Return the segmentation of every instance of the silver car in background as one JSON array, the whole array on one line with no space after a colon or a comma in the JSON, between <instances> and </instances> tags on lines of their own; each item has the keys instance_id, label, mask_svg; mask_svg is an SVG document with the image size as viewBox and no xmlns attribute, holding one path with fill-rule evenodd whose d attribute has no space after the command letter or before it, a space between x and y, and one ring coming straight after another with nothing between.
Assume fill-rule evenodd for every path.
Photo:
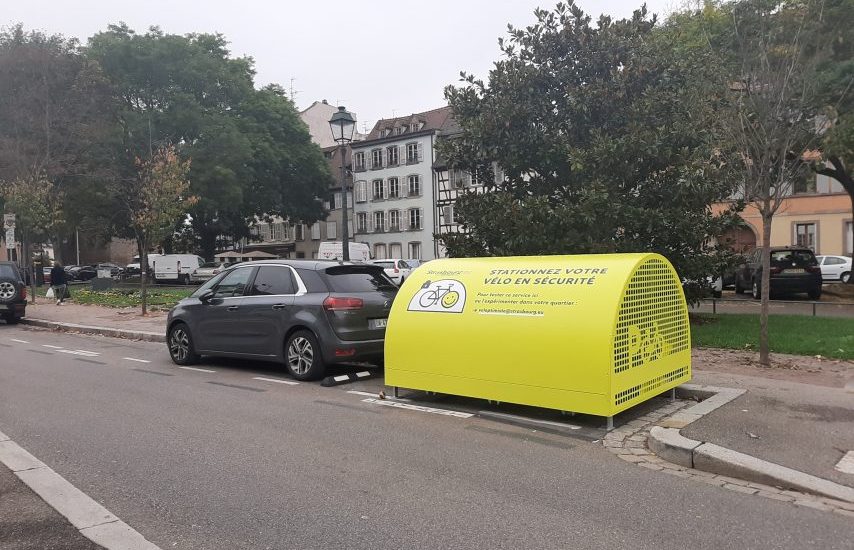
<instances>
[{"instance_id":1,"label":"silver car in background","mask_svg":"<svg viewBox=\"0 0 854 550\"><path fill-rule=\"evenodd\" d=\"M221 262L207 262L195 269L190 275L190 282L196 283L200 283L208 281L228 267L228 264Z\"/></svg>"}]
</instances>

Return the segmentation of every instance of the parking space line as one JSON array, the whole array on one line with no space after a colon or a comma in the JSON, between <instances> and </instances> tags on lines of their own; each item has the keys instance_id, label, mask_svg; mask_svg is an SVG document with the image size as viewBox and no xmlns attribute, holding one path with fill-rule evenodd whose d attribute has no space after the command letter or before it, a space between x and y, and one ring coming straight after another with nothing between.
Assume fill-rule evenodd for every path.
<instances>
[{"instance_id":1,"label":"parking space line","mask_svg":"<svg viewBox=\"0 0 854 550\"><path fill-rule=\"evenodd\" d=\"M416 405L409 403L404 403L387 399L383 400L372 398L362 400L362 402L378 405L404 409L418 412L422 412L465 419L475 416L473 413L468 413L431 407Z\"/></svg>"},{"instance_id":2,"label":"parking space line","mask_svg":"<svg viewBox=\"0 0 854 550\"><path fill-rule=\"evenodd\" d=\"M151 363L151 361L147 360L134 358L128 357L123 357L124 361L125 360L142 363Z\"/></svg>"},{"instance_id":3,"label":"parking space line","mask_svg":"<svg viewBox=\"0 0 854 550\"><path fill-rule=\"evenodd\" d=\"M841 472L848 474L854 474L854 451L848 451L839 461L835 466L835 469Z\"/></svg>"},{"instance_id":4,"label":"parking space line","mask_svg":"<svg viewBox=\"0 0 854 550\"><path fill-rule=\"evenodd\" d=\"M24 340L12 338L10 338L10 341L17 342L15 343L29 344L29 342Z\"/></svg>"},{"instance_id":5,"label":"parking space line","mask_svg":"<svg viewBox=\"0 0 854 550\"><path fill-rule=\"evenodd\" d=\"M347 393L351 394L364 396L369 397L377 397L378 394L376 392L374 393L367 392L354 390L348 390Z\"/></svg>"},{"instance_id":6,"label":"parking space line","mask_svg":"<svg viewBox=\"0 0 854 550\"><path fill-rule=\"evenodd\" d=\"M96 357L101 354L98 353L79 350L57 349L56 351L60 353L89 357Z\"/></svg>"},{"instance_id":7,"label":"parking space line","mask_svg":"<svg viewBox=\"0 0 854 550\"><path fill-rule=\"evenodd\" d=\"M254 380L284 384L289 385L297 385L300 383L293 381L273 378L259 377L253 377Z\"/></svg>"},{"instance_id":8,"label":"parking space line","mask_svg":"<svg viewBox=\"0 0 854 550\"><path fill-rule=\"evenodd\" d=\"M63 349L63 347L61 346L57 346L53 345L43 344L42 346L47 348L56 349Z\"/></svg>"},{"instance_id":9,"label":"parking space line","mask_svg":"<svg viewBox=\"0 0 854 550\"><path fill-rule=\"evenodd\" d=\"M182 366L177 367L181 369L187 370L206 373L215 373L216 371L214 370L204 369L192 367Z\"/></svg>"}]
</instances>

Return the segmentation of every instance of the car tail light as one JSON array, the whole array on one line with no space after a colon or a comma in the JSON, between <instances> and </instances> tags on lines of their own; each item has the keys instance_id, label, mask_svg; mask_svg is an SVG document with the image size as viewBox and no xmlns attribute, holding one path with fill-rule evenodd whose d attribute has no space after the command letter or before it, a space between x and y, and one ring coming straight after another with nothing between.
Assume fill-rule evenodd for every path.
<instances>
[{"instance_id":1,"label":"car tail light","mask_svg":"<svg viewBox=\"0 0 854 550\"><path fill-rule=\"evenodd\" d=\"M349 357L355 355L356 351L355 348L340 349L340 348L335 350L335 356L338 357Z\"/></svg>"},{"instance_id":2,"label":"car tail light","mask_svg":"<svg viewBox=\"0 0 854 550\"><path fill-rule=\"evenodd\" d=\"M820 273L821 269L817 266L808 266L806 269L807 272L812 273Z\"/></svg>"},{"instance_id":3,"label":"car tail light","mask_svg":"<svg viewBox=\"0 0 854 550\"><path fill-rule=\"evenodd\" d=\"M363 300L360 298L346 297L337 297L329 296L323 301L323 308L329 311L352 310L357 310L362 308L364 304Z\"/></svg>"},{"instance_id":4,"label":"car tail light","mask_svg":"<svg viewBox=\"0 0 854 550\"><path fill-rule=\"evenodd\" d=\"M27 298L27 288L26 286L22 286L21 289L21 298L22 300L26 300Z\"/></svg>"},{"instance_id":5,"label":"car tail light","mask_svg":"<svg viewBox=\"0 0 854 550\"><path fill-rule=\"evenodd\" d=\"M771 267L770 269L770 273L773 274L778 274L782 272L782 268L778 267Z\"/></svg>"}]
</instances>

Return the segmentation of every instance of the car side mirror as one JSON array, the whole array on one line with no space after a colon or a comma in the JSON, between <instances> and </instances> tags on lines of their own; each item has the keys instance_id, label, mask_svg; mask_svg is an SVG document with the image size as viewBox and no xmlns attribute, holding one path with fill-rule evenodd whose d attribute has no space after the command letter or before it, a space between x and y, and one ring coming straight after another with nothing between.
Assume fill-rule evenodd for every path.
<instances>
[{"instance_id":1,"label":"car side mirror","mask_svg":"<svg viewBox=\"0 0 854 550\"><path fill-rule=\"evenodd\" d=\"M213 298L215 293L212 289L207 289L198 296L198 298L202 303L206 303L210 302L212 298Z\"/></svg>"}]
</instances>

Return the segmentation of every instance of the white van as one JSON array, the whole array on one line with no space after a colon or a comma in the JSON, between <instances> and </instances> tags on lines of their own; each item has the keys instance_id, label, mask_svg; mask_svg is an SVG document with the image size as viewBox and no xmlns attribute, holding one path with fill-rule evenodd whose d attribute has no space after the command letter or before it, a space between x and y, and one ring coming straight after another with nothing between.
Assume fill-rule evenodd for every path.
<instances>
[{"instance_id":1,"label":"white van","mask_svg":"<svg viewBox=\"0 0 854 550\"><path fill-rule=\"evenodd\" d=\"M205 263L204 259L198 256L190 254L166 254L155 257L151 263L153 267L155 282L176 282L182 284L189 284L191 274L199 267Z\"/></svg>"},{"instance_id":2,"label":"white van","mask_svg":"<svg viewBox=\"0 0 854 550\"><path fill-rule=\"evenodd\" d=\"M132 262L128 264L125 269L125 273L132 275L136 275L140 274L141 270L141 260L139 254L132 257ZM156 258L162 254L156 253L148 253L148 263L149 269L153 268L154 263L153 263Z\"/></svg>"},{"instance_id":3,"label":"white van","mask_svg":"<svg viewBox=\"0 0 854 550\"><path fill-rule=\"evenodd\" d=\"M318 255L318 259L327 260L343 260L343 244L339 241L332 241L330 242L324 242L320 243ZM349 249L350 261L361 262L366 262L370 260L370 250L367 244L355 242L350 242L348 247Z\"/></svg>"}]
</instances>

